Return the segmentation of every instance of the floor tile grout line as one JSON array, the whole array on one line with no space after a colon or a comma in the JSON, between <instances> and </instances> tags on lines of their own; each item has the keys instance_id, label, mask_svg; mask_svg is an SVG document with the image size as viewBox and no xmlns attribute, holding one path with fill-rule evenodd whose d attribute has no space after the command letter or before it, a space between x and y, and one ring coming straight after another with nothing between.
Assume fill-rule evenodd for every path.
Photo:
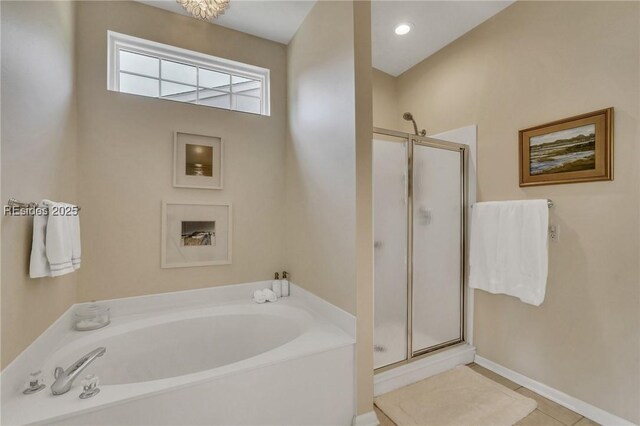
<instances>
[{"instance_id":1,"label":"floor tile grout line","mask_svg":"<svg viewBox=\"0 0 640 426\"><path fill-rule=\"evenodd\" d=\"M538 410L562 424L566 426L573 426L585 417L576 412L565 407L561 407L566 409L580 416L580 417L576 422L569 424L566 423L552 414L538 409L540 408L535 408ZM519 387L521 388L516 389L516 390L524 388L525 389L543 398L548 400L549 399L545 397L526 387L524 386ZM549 400L550 401L555 404L558 404L553 401Z\"/></svg>"},{"instance_id":2,"label":"floor tile grout line","mask_svg":"<svg viewBox=\"0 0 640 426\"><path fill-rule=\"evenodd\" d=\"M566 426L573 426L584 418L585 417L580 415L580 417L576 422L569 424L566 423L550 414L536 408L536 410L537 410L562 424ZM525 389L529 391L538 395L536 392L524 386L520 386L517 388L513 389L513 391L517 391L524 388ZM498 381L489 376L484 376L492 380L497 383L499 383ZM474 370L476 369L472 368L479 364L471 364L470 367ZM494 372L497 376L505 379L508 380L502 376ZM546 398L541 395L539 395L543 398ZM573 410L569 410L572 411L573 413ZM579 413L575 413L578 414L579 416ZM480 372L478 371L481 374Z\"/></svg>"},{"instance_id":3,"label":"floor tile grout line","mask_svg":"<svg viewBox=\"0 0 640 426\"><path fill-rule=\"evenodd\" d=\"M549 414L537 408L533 411L538 411L543 415L550 418L563 425L568 426L570 425L567 425L563 422Z\"/></svg>"},{"instance_id":4,"label":"floor tile grout line","mask_svg":"<svg viewBox=\"0 0 640 426\"><path fill-rule=\"evenodd\" d=\"M386 414L381 408L374 403L374 406L388 418L394 426L398 426L393 419Z\"/></svg>"},{"instance_id":5,"label":"floor tile grout line","mask_svg":"<svg viewBox=\"0 0 640 426\"><path fill-rule=\"evenodd\" d=\"M580 419L579 419L574 423L571 425L569 426L573 426L575 425L584 419L585 419L585 417L581 415Z\"/></svg>"}]
</instances>

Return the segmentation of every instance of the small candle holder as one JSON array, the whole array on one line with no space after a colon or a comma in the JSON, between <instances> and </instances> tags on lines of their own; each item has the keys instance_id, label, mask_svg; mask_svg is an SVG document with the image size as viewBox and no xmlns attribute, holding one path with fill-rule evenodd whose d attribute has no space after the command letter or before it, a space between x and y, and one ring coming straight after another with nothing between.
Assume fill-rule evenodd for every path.
<instances>
[{"instance_id":1,"label":"small candle holder","mask_svg":"<svg viewBox=\"0 0 640 426\"><path fill-rule=\"evenodd\" d=\"M38 392L47 386L43 383L43 377L42 373L39 369L38 371L30 373L30 377L28 382L27 387L22 393L26 395L32 394Z\"/></svg>"},{"instance_id":2,"label":"small candle holder","mask_svg":"<svg viewBox=\"0 0 640 426\"><path fill-rule=\"evenodd\" d=\"M85 305L82 305L77 308L74 314L74 326L77 331L84 331L95 330L104 327L110 323L110 311L108 307L93 303Z\"/></svg>"},{"instance_id":3,"label":"small candle holder","mask_svg":"<svg viewBox=\"0 0 640 426\"><path fill-rule=\"evenodd\" d=\"M83 392L79 396L80 399L85 399L90 398L98 394L100 391L99 387L98 389L99 381L98 377L92 374L91 374L85 377L82 382L83 388Z\"/></svg>"}]
</instances>

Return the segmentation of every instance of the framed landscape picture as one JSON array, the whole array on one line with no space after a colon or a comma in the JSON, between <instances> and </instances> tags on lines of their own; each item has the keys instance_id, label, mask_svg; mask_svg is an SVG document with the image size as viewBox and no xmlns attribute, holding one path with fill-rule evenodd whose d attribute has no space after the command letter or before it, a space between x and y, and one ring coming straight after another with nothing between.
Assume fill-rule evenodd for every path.
<instances>
[{"instance_id":1,"label":"framed landscape picture","mask_svg":"<svg viewBox=\"0 0 640 426\"><path fill-rule=\"evenodd\" d=\"M173 183L174 187L208 189L223 189L223 143L220 137L201 135L184 132L174 132L174 166Z\"/></svg>"},{"instance_id":2,"label":"framed landscape picture","mask_svg":"<svg viewBox=\"0 0 640 426\"><path fill-rule=\"evenodd\" d=\"M163 202L162 211L162 229L161 268L168 268L219 265L231 264L232 228L231 204L181 203Z\"/></svg>"},{"instance_id":3,"label":"framed landscape picture","mask_svg":"<svg viewBox=\"0 0 640 426\"><path fill-rule=\"evenodd\" d=\"M613 107L521 130L519 134L520 169L520 186L527 186L609 180L613 180Z\"/></svg>"}]
</instances>

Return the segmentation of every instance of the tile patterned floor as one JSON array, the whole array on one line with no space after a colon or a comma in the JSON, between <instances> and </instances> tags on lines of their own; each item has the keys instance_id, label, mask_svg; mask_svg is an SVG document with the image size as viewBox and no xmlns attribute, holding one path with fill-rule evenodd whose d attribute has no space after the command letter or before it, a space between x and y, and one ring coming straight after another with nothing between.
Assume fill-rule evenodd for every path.
<instances>
[{"instance_id":1,"label":"tile patterned floor","mask_svg":"<svg viewBox=\"0 0 640 426\"><path fill-rule=\"evenodd\" d=\"M599 426L598 424L560 405L541 396L536 393L509 380L489 370L474 363L467 365L472 369L488 378L497 382L508 388L537 401L538 405L537 409L517 423L518 426ZM394 422L381 411L378 407L374 406L375 413L378 417L381 426L396 426Z\"/></svg>"}]
</instances>

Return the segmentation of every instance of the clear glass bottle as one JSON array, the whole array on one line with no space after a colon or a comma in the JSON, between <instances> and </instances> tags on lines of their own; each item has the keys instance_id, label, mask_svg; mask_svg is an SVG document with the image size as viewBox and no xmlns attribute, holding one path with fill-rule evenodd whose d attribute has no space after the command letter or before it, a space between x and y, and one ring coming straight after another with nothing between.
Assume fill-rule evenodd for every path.
<instances>
[{"instance_id":1,"label":"clear glass bottle","mask_svg":"<svg viewBox=\"0 0 640 426\"><path fill-rule=\"evenodd\" d=\"M110 323L110 311L108 307L103 306L93 303L82 305L77 308L74 314L74 325L76 330L81 331L95 330L104 327Z\"/></svg>"}]
</instances>

